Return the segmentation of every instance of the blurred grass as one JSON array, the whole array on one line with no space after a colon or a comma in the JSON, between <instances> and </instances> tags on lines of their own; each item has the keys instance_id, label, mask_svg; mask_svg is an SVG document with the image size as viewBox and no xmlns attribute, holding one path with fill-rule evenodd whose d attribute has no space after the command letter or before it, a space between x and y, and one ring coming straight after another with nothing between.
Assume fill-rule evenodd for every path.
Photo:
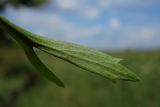
<instances>
[{"instance_id":1,"label":"blurred grass","mask_svg":"<svg viewBox=\"0 0 160 107\"><path fill-rule=\"evenodd\" d=\"M142 81L137 83L120 81L115 84L110 81L85 71L70 64L54 57L49 55L42 52L38 52L38 54L47 66L60 77L65 84L67 88L60 88L45 79L37 73L39 77L37 84L31 90L26 92L22 94L17 102L16 107L160 107L160 96L159 92L160 88L160 51L137 51L131 52L133 51L128 51L124 52L116 52L110 53L111 55L125 59L122 63L142 77ZM29 63L22 50L18 49L8 49L4 48L0 50L0 97L5 98L7 101L8 96L7 96L11 89L18 89L26 78L23 74L23 76L16 77L9 79L4 78L5 72L6 74L7 69L14 66L25 65L34 71L34 69Z\"/></svg>"}]
</instances>

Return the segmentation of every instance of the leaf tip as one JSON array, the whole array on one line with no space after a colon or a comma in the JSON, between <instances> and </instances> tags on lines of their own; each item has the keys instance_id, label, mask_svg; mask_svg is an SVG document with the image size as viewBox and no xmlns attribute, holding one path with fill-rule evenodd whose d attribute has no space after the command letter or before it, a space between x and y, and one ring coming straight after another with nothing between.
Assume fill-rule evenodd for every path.
<instances>
[{"instance_id":1,"label":"leaf tip","mask_svg":"<svg viewBox=\"0 0 160 107\"><path fill-rule=\"evenodd\" d=\"M120 78L120 80L123 80L135 82L140 82L141 80L141 78L135 74L133 75L128 78Z\"/></svg>"},{"instance_id":2,"label":"leaf tip","mask_svg":"<svg viewBox=\"0 0 160 107\"><path fill-rule=\"evenodd\" d=\"M63 82L60 81L60 83L59 81L57 85L61 87L61 88L65 88L65 84L64 86Z\"/></svg>"}]
</instances>

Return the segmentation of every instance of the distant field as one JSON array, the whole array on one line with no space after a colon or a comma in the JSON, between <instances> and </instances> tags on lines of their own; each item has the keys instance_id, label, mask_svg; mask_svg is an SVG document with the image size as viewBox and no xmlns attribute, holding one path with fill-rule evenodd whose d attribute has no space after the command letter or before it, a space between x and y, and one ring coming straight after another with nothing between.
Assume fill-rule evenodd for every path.
<instances>
[{"instance_id":1,"label":"distant field","mask_svg":"<svg viewBox=\"0 0 160 107\"><path fill-rule=\"evenodd\" d=\"M23 51L18 49L1 49L0 52L0 107L14 107L10 105L18 107L160 107L160 51L146 52L148 51L138 52L127 51L125 52L110 52L110 54L116 57L120 57L127 60L122 61L123 65L124 64L142 78L142 81L137 83L120 81L115 84L110 81L106 79L83 70L54 57L53 57L42 52L39 52L38 54L44 62L54 72L64 81L66 88L60 88L45 79L36 72L32 67L23 53ZM24 83L29 80L30 80L29 85ZM31 80L27 78L31 76ZM14 73L13 72L19 71L20 72ZM30 76L25 76L29 74ZM31 84L30 88L26 88L30 86ZM35 84L31 83L35 82Z\"/></svg>"}]
</instances>

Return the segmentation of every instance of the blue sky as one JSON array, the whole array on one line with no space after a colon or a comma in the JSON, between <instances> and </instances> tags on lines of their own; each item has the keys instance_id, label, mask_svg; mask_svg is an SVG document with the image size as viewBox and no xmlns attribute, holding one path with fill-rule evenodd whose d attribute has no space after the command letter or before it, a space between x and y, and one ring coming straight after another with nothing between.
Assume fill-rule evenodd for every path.
<instances>
[{"instance_id":1,"label":"blue sky","mask_svg":"<svg viewBox=\"0 0 160 107\"><path fill-rule=\"evenodd\" d=\"M35 33L52 38L68 41L84 45L95 48L108 49L147 49L160 48L160 0L54 0L50 0L50 2L41 7L37 8L20 7L18 10L8 5L6 11L2 14L17 24Z\"/></svg>"}]
</instances>

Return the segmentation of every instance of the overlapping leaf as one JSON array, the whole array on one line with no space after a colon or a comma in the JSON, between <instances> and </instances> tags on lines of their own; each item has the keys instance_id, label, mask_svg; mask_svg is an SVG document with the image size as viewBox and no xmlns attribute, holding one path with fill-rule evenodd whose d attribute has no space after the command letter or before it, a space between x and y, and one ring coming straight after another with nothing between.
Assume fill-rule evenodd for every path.
<instances>
[{"instance_id":1,"label":"overlapping leaf","mask_svg":"<svg viewBox=\"0 0 160 107\"><path fill-rule=\"evenodd\" d=\"M48 42L46 42L45 43L47 44L40 44L43 42L36 42L40 45L36 47L44 51L53 55L69 62L73 64L89 71L100 75L110 79L114 81L114 80L119 79L129 80L133 81L137 81L138 79L138 78L134 73L130 71L119 63L120 59L115 58L108 55L104 53L97 51L93 49L88 48L74 44L58 41L52 41L48 39L41 39Z\"/></svg>"},{"instance_id":2,"label":"overlapping leaf","mask_svg":"<svg viewBox=\"0 0 160 107\"><path fill-rule=\"evenodd\" d=\"M6 19L5 18L0 16L0 27L9 33L23 48L26 54L26 55L34 67L44 76L49 80L53 82L59 86L62 87L64 87L64 85L62 81L52 72L43 64L35 53L33 47L33 46L35 43L31 40L28 39L26 35L29 35L26 33L28 32L24 30L10 22ZM30 34L32 34L31 32Z\"/></svg>"},{"instance_id":3,"label":"overlapping leaf","mask_svg":"<svg viewBox=\"0 0 160 107\"><path fill-rule=\"evenodd\" d=\"M23 42L32 47L35 47L52 55L62 59L71 63L79 67L91 72L102 76L112 80L114 81L118 79L134 81L138 81L139 79L139 77L128 69L119 63L122 60L118 58L115 58L102 52L89 48L79 45L62 41L55 40L44 37L39 36L25 30L13 24L7 20L3 18L1 18L1 22L5 23L5 28L10 30L7 31L14 32L14 35L16 35L18 39L22 40Z\"/></svg>"}]
</instances>

